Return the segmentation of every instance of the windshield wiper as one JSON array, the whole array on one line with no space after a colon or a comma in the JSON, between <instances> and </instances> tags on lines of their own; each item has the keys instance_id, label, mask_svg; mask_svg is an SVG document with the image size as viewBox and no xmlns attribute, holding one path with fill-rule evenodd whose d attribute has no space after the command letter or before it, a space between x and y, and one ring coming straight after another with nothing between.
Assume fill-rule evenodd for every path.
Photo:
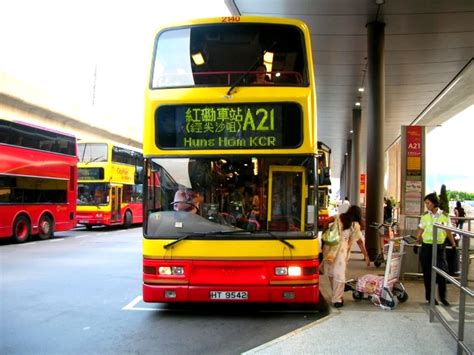
<instances>
[{"instance_id":1,"label":"windshield wiper","mask_svg":"<svg viewBox=\"0 0 474 355\"><path fill-rule=\"evenodd\" d=\"M271 232L268 232L269 235L275 239L279 241L287 246L291 249L293 249L295 248L294 245L282 238L276 235Z\"/></svg>"},{"instance_id":2,"label":"windshield wiper","mask_svg":"<svg viewBox=\"0 0 474 355\"><path fill-rule=\"evenodd\" d=\"M230 96L234 88L238 85L239 85L242 80L251 72L255 69L267 52L268 52L274 48L276 44L276 42L272 42L274 43L258 57L257 57L255 62L233 83L227 92L226 96Z\"/></svg>"},{"instance_id":3,"label":"windshield wiper","mask_svg":"<svg viewBox=\"0 0 474 355\"><path fill-rule=\"evenodd\" d=\"M103 158L100 156L97 157L86 162L84 162L85 165L89 164L89 163L97 161Z\"/></svg>"},{"instance_id":4,"label":"windshield wiper","mask_svg":"<svg viewBox=\"0 0 474 355\"><path fill-rule=\"evenodd\" d=\"M220 235L241 234L251 234L250 232L243 230L234 230L230 231L219 231L205 232L189 233L182 236L172 242L169 243L163 246L164 249L168 249L178 243L182 241L191 237L200 236L204 237L205 236L216 235Z\"/></svg>"}]
</instances>

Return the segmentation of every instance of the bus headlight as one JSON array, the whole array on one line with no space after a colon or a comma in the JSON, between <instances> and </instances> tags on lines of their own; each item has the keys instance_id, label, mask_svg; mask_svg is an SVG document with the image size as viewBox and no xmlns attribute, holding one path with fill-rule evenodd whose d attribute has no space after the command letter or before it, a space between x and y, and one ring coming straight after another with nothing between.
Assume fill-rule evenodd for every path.
<instances>
[{"instance_id":1,"label":"bus headlight","mask_svg":"<svg viewBox=\"0 0 474 355\"><path fill-rule=\"evenodd\" d=\"M301 276L302 274L302 272L301 267L297 266L290 266L288 267L275 267L275 275L280 276Z\"/></svg>"},{"instance_id":2,"label":"bus headlight","mask_svg":"<svg viewBox=\"0 0 474 355\"><path fill-rule=\"evenodd\" d=\"M184 275L184 268L181 266L160 266L158 269L159 276L160 275Z\"/></svg>"},{"instance_id":3,"label":"bus headlight","mask_svg":"<svg viewBox=\"0 0 474 355\"><path fill-rule=\"evenodd\" d=\"M284 276L288 275L288 268L286 267L275 267L275 275L280 276Z\"/></svg>"},{"instance_id":4,"label":"bus headlight","mask_svg":"<svg viewBox=\"0 0 474 355\"><path fill-rule=\"evenodd\" d=\"M288 267L288 275L291 276L301 276L302 272L301 267L297 266L292 266Z\"/></svg>"}]
</instances>

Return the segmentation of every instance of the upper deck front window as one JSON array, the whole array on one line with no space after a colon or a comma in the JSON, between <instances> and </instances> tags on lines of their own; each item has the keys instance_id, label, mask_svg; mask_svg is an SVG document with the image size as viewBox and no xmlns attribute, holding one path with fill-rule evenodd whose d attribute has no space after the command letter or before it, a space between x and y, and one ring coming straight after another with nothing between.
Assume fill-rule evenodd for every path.
<instances>
[{"instance_id":1,"label":"upper deck front window","mask_svg":"<svg viewBox=\"0 0 474 355\"><path fill-rule=\"evenodd\" d=\"M229 24L202 25L168 30L159 34L157 39L151 84L152 88L186 87L193 86L231 86L237 82L239 86L278 85L279 86L308 86L308 78L306 56L304 45L303 34L297 27L286 25L247 23Z\"/></svg>"},{"instance_id":2,"label":"upper deck front window","mask_svg":"<svg viewBox=\"0 0 474 355\"><path fill-rule=\"evenodd\" d=\"M103 143L78 143L79 158L79 162L83 163L100 162L107 162L108 150L107 144Z\"/></svg>"}]
</instances>

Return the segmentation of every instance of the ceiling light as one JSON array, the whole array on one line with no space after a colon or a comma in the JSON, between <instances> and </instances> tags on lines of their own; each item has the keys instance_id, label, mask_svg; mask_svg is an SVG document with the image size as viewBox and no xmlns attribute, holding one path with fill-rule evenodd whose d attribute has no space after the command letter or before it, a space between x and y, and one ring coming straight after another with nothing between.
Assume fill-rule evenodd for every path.
<instances>
[{"instance_id":1,"label":"ceiling light","mask_svg":"<svg viewBox=\"0 0 474 355\"><path fill-rule=\"evenodd\" d=\"M196 66L197 65L203 65L205 62L203 55L201 52L196 52L198 53L192 54L192 58Z\"/></svg>"},{"instance_id":2,"label":"ceiling light","mask_svg":"<svg viewBox=\"0 0 474 355\"><path fill-rule=\"evenodd\" d=\"M364 92L364 88L363 87L359 87L361 88L358 88L359 93L360 92Z\"/></svg>"},{"instance_id":3,"label":"ceiling light","mask_svg":"<svg viewBox=\"0 0 474 355\"><path fill-rule=\"evenodd\" d=\"M271 63L269 64L273 63L273 61L274 53L272 52L266 52L264 55L264 63Z\"/></svg>"},{"instance_id":4,"label":"ceiling light","mask_svg":"<svg viewBox=\"0 0 474 355\"><path fill-rule=\"evenodd\" d=\"M355 105L356 106L361 106L361 103L360 102L356 102Z\"/></svg>"},{"instance_id":5,"label":"ceiling light","mask_svg":"<svg viewBox=\"0 0 474 355\"><path fill-rule=\"evenodd\" d=\"M353 134L353 130L351 128L350 133L351 134Z\"/></svg>"}]
</instances>

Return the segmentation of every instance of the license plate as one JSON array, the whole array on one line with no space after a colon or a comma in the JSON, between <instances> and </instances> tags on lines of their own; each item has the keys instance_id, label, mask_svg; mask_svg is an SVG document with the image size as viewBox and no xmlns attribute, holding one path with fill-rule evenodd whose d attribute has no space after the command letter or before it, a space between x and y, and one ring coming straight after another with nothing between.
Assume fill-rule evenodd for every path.
<instances>
[{"instance_id":1,"label":"license plate","mask_svg":"<svg viewBox=\"0 0 474 355\"><path fill-rule=\"evenodd\" d=\"M79 220L78 223L85 224L89 222L86 220Z\"/></svg>"},{"instance_id":2,"label":"license plate","mask_svg":"<svg viewBox=\"0 0 474 355\"><path fill-rule=\"evenodd\" d=\"M210 291L210 299L229 300L247 300L248 298L248 292L246 291Z\"/></svg>"}]
</instances>

